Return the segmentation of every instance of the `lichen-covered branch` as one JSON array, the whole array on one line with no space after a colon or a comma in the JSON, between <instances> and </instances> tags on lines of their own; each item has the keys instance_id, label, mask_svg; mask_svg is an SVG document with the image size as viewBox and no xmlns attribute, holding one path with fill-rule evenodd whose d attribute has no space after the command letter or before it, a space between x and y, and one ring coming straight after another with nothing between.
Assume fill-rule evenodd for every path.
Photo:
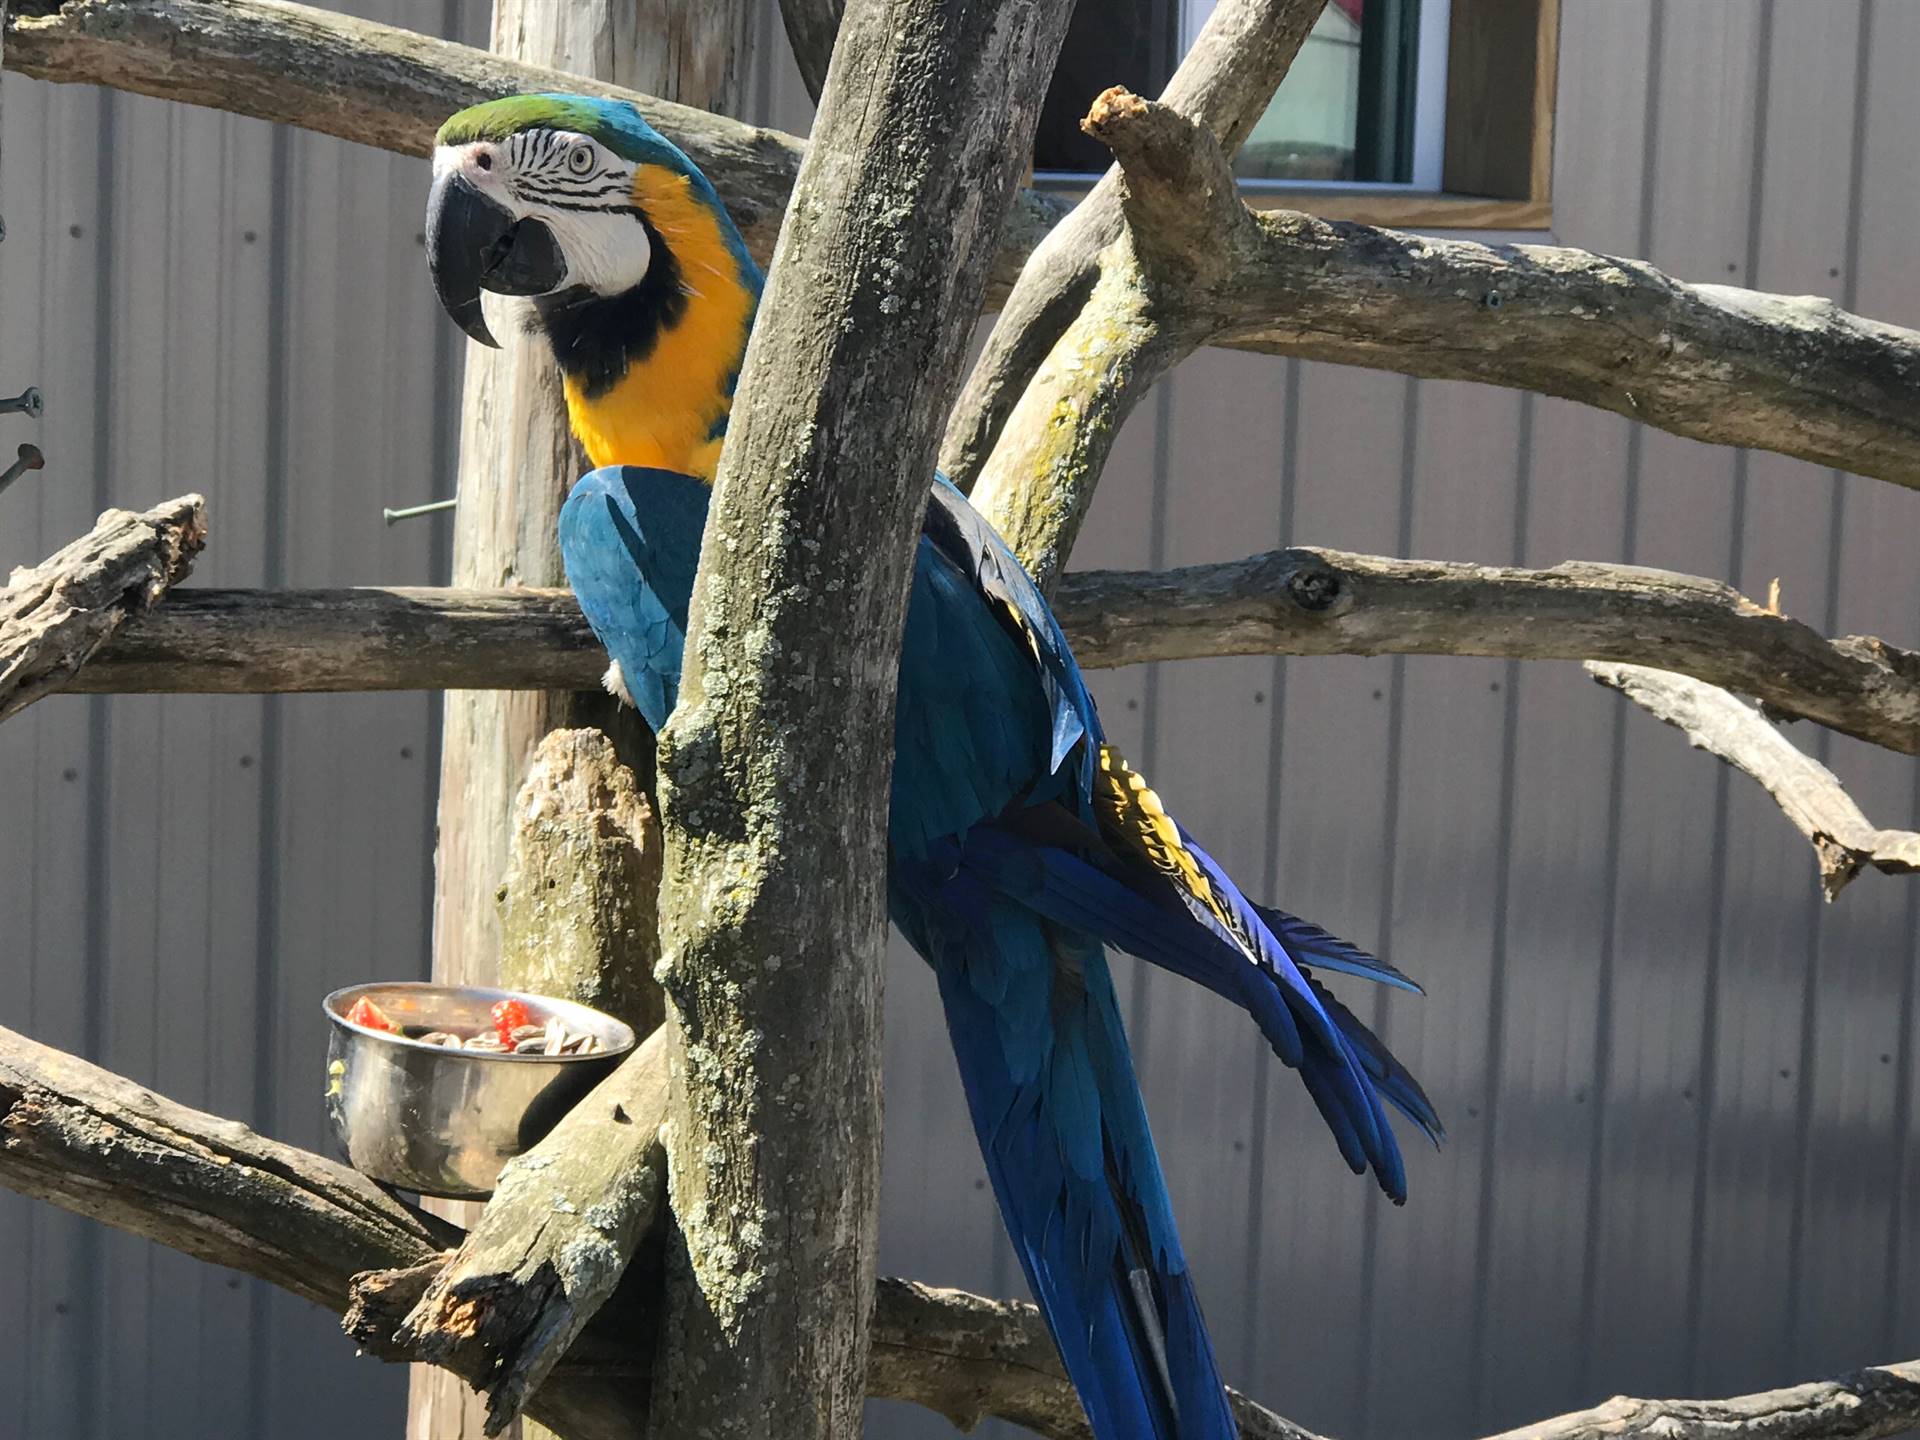
<instances>
[{"instance_id":1,"label":"lichen-covered branch","mask_svg":"<svg viewBox=\"0 0 1920 1440\"><path fill-rule=\"evenodd\" d=\"M1156 380L1203 343L1205 324L1193 311L1191 296L1210 293L1216 277L1254 238L1251 214L1239 198L1226 157L1208 127L1163 104L1150 104L1116 87L1098 97L1081 127L1113 149L1118 169L1105 180L1120 218L1116 236L1091 261L1096 278L1086 298L1014 402L979 475L971 496L1044 589L1050 589L1066 563L1111 448L1132 409Z\"/></svg>"},{"instance_id":2,"label":"lichen-covered branch","mask_svg":"<svg viewBox=\"0 0 1920 1440\"><path fill-rule=\"evenodd\" d=\"M1100 271L1092 290L1040 366L1004 424L996 448L971 496L1043 588L1050 590L1063 567L1092 498L1094 487L1126 418L1142 393L1190 352L1163 324L1133 268L1114 264Z\"/></svg>"},{"instance_id":3,"label":"lichen-covered branch","mask_svg":"<svg viewBox=\"0 0 1920 1440\"><path fill-rule=\"evenodd\" d=\"M846 10L820 110L751 336L714 492L689 619L679 706L662 735L658 770L668 860L662 894L663 978L685 1039L684 1086L667 1145L674 1220L652 1428L661 1436L831 1437L859 1430L879 1191L880 996L885 927L883 838L892 753L892 707L909 570L938 437L983 297L1002 217L1030 151L1041 98L1072 8L1070 0L853 0Z\"/></svg>"},{"instance_id":4,"label":"lichen-covered branch","mask_svg":"<svg viewBox=\"0 0 1920 1440\"><path fill-rule=\"evenodd\" d=\"M200 495L187 495L140 514L116 509L103 513L92 530L39 565L15 570L0 591L0 721L62 687L129 619L150 609L173 585L186 577L206 538L205 504Z\"/></svg>"},{"instance_id":5,"label":"lichen-covered branch","mask_svg":"<svg viewBox=\"0 0 1920 1440\"><path fill-rule=\"evenodd\" d=\"M1867 819L1830 770L1794 747L1758 709L1725 690L1685 676L1639 666L1590 662L1586 668L1599 683L1618 690L1657 718L1683 732L1692 746L1709 751L1761 783L1814 848L1825 898L1830 902L1867 865L1889 874L1910 874L1920 869L1920 834L1877 828Z\"/></svg>"},{"instance_id":6,"label":"lichen-covered branch","mask_svg":"<svg viewBox=\"0 0 1920 1440\"><path fill-rule=\"evenodd\" d=\"M1035 390L1047 391L1048 381L1036 382L1036 373L1059 346L1062 361L1085 344L1085 335L1068 344L1063 338L1108 268L1131 271L1125 256L1107 254L1123 233L1121 180L1118 168L1109 171L1039 246L1022 269L950 418L941 453L942 469L963 489L973 492L1019 399ZM1274 94L1325 5L1325 0L1222 0L1167 85L1163 101L1210 133L1225 156L1235 155ZM1145 391L1158 370L1143 369L1128 387L1134 399Z\"/></svg>"}]
</instances>

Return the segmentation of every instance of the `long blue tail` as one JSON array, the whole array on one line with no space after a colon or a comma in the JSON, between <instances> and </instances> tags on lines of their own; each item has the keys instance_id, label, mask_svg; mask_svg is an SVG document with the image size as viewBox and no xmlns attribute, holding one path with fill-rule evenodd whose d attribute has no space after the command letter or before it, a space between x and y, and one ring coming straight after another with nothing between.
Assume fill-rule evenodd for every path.
<instances>
[{"instance_id":1,"label":"long blue tail","mask_svg":"<svg viewBox=\"0 0 1920 1440\"><path fill-rule=\"evenodd\" d=\"M929 869L895 863L894 916L910 940L935 964L950 1034L982 1153L1013 1245L1099 1440L1229 1440L1237 1434L1175 1226L1102 950L1096 942L951 873L932 884Z\"/></svg>"}]
</instances>

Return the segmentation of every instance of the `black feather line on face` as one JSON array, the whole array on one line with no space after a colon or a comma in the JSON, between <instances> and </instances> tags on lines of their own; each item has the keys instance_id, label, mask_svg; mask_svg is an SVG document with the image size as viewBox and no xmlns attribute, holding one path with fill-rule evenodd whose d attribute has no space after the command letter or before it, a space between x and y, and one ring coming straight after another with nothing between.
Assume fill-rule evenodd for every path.
<instances>
[{"instance_id":1,"label":"black feather line on face","mask_svg":"<svg viewBox=\"0 0 1920 1440\"><path fill-rule=\"evenodd\" d=\"M639 284L616 296L601 296L581 286L534 300L540 323L565 374L579 381L587 399L597 400L610 391L636 363L644 362L654 349L662 331L676 325L686 313L688 301L679 264L646 217L633 212L646 231L650 249L649 268Z\"/></svg>"}]
</instances>

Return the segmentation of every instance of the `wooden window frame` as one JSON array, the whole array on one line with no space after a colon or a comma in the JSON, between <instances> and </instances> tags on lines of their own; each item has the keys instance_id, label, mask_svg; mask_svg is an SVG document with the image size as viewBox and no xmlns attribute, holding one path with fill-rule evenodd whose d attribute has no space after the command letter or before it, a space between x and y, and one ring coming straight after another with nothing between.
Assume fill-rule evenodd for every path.
<instances>
[{"instance_id":1,"label":"wooden window frame","mask_svg":"<svg viewBox=\"0 0 1920 1440\"><path fill-rule=\"evenodd\" d=\"M1452 0L1448 40L1448 67L1441 191L1435 192L1298 187L1242 189L1248 204L1261 209L1304 211L1327 219L1356 221L1399 229L1548 230L1552 223L1551 184L1560 0ZM1085 187L1059 187L1079 194Z\"/></svg>"},{"instance_id":2,"label":"wooden window frame","mask_svg":"<svg viewBox=\"0 0 1920 1440\"><path fill-rule=\"evenodd\" d=\"M1442 189L1437 193L1297 189L1248 192L1248 202L1260 208L1301 210L1323 217L1400 228L1436 229L1547 230L1552 224L1551 184L1560 0L1452 0L1448 42L1448 68Z\"/></svg>"}]
</instances>

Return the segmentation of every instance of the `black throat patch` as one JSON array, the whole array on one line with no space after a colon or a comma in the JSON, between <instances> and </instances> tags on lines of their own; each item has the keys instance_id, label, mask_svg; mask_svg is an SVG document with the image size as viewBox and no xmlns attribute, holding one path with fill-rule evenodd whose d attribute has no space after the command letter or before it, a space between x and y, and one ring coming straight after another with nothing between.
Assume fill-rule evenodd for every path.
<instances>
[{"instance_id":1,"label":"black throat patch","mask_svg":"<svg viewBox=\"0 0 1920 1440\"><path fill-rule=\"evenodd\" d=\"M643 362L653 350L662 331L680 322L688 305L679 264L649 221L639 216L650 243L650 264L641 283L616 296L601 296L581 286L537 299L534 304L558 362L568 377L578 379L587 398L596 400L612 389L635 363Z\"/></svg>"}]
</instances>

